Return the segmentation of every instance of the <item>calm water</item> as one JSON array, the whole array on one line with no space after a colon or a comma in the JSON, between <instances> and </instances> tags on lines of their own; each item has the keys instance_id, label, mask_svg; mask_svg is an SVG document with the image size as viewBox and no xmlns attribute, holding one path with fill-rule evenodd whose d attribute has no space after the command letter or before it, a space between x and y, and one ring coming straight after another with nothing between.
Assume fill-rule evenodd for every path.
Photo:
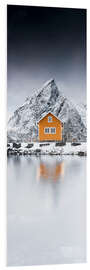
<instances>
[{"instance_id":1,"label":"calm water","mask_svg":"<svg viewBox=\"0 0 90 270\"><path fill-rule=\"evenodd\" d=\"M68 156L62 159L57 156L32 157L26 157L8 157L8 185L7 183L8 190L8 231L7 229L8 237L8 265L17 266L21 265L46 264L71 263L78 262L85 262L86 258L86 206L86 157L70 157Z\"/></svg>"}]
</instances>

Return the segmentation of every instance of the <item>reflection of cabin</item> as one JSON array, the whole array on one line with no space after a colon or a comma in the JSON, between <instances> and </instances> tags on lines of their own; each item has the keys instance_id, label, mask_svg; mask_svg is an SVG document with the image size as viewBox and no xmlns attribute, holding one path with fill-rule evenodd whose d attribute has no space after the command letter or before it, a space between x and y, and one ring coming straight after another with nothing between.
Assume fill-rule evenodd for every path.
<instances>
[{"instance_id":1,"label":"reflection of cabin","mask_svg":"<svg viewBox=\"0 0 90 270\"><path fill-rule=\"evenodd\" d=\"M50 112L46 114L43 118L39 120L38 125L38 137L39 141L62 141L62 130L63 126L62 122L52 113Z\"/></svg>"},{"instance_id":2,"label":"reflection of cabin","mask_svg":"<svg viewBox=\"0 0 90 270\"><path fill-rule=\"evenodd\" d=\"M55 164L53 164L49 166L46 164L42 162L41 161L39 168L38 166L37 175L37 179L40 180L40 178L46 179L47 180L52 179L50 180L56 181L61 177L59 176L63 176L64 174L64 163L62 162Z\"/></svg>"}]
</instances>

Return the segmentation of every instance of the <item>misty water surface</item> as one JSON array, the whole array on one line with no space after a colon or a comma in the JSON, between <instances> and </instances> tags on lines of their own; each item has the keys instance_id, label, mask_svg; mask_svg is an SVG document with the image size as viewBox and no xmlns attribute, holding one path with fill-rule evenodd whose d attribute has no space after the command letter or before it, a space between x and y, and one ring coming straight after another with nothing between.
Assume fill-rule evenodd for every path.
<instances>
[{"instance_id":1,"label":"misty water surface","mask_svg":"<svg viewBox=\"0 0 90 270\"><path fill-rule=\"evenodd\" d=\"M7 230L8 239L7 244L7 261L8 265L17 266L21 265L46 264L68 263L81 262L85 262L86 258L86 191L86 157L70 157L68 156L62 159L57 156L43 156L41 157L19 156L8 157L8 181L7 185L8 191L8 202L7 211L8 215Z\"/></svg>"}]
</instances>

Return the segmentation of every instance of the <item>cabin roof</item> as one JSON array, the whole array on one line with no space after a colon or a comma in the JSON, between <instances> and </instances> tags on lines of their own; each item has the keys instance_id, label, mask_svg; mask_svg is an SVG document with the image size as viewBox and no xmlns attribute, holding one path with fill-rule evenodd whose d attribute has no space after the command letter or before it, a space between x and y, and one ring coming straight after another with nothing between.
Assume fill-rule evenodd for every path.
<instances>
[{"instance_id":1,"label":"cabin roof","mask_svg":"<svg viewBox=\"0 0 90 270\"><path fill-rule=\"evenodd\" d=\"M63 124L61 120L54 114L50 111L47 113L41 118L40 119L37 123L37 124L50 113L51 114L62 123L63 126Z\"/></svg>"}]
</instances>

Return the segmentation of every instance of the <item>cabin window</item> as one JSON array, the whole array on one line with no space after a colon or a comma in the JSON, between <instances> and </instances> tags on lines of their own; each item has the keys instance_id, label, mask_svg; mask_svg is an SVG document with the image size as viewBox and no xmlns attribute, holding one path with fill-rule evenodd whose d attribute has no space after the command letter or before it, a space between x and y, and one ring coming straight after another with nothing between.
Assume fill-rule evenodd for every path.
<instances>
[{"instance_id":1,"label":"cabin window","mask_svg":"<svg viewBox=\"0 0 90 270\"><path fill-rule=\"evenodd\" d=\"M47 128L44 128L44 132L45 134L49 134L49 128L45 127Z\"/></svg>"},{"instance_id":2,"label":"cabin window","mask_svg":"<svg viewBox=\"0 0 90 270\"><path fill-rule=\"evenodd\" d=\"M52 122L52 117L50 116L48 116L48 122Z\"/></svg>"},{"instance_id":3,"label":"cabin window","mask_svg":"<svg viewBox=\"0 0 90 270\"><path fill-rule=\"evenodd\" d=\"M56 129L57 128L53 127L51 129L51 134L55 134L56 133Z\"/></svg>"}]
</instances>

